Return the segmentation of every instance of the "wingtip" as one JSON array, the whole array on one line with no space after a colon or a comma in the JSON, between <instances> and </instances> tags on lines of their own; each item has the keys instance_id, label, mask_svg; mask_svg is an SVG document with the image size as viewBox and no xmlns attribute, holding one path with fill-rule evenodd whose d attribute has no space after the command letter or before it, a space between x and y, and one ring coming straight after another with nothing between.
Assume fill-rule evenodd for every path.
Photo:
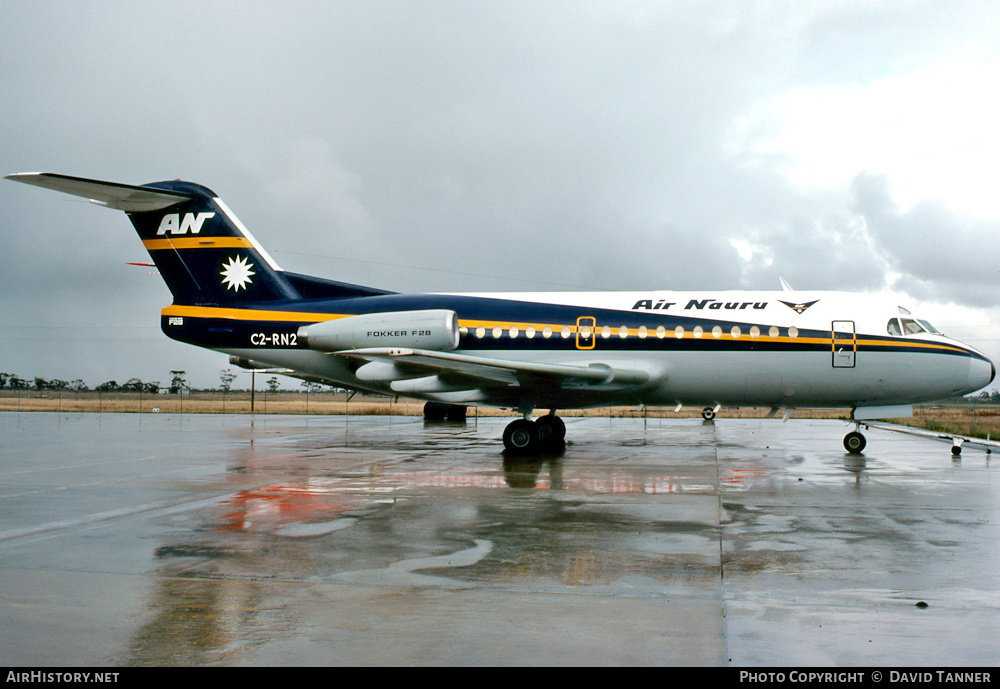
<instances>
[{"instance_id":1,"label":"wingtip","mask_svg":"<svg viewBox=\"0 0 1000 689\"><path fill-rule=\"evenodd\" d=\"M18 178L36 177L45 175L47 173L37 172L22 172L20 173L14 173L5 175L4 179L15 181L22 181Z\"/></svg>"}]
</instances>

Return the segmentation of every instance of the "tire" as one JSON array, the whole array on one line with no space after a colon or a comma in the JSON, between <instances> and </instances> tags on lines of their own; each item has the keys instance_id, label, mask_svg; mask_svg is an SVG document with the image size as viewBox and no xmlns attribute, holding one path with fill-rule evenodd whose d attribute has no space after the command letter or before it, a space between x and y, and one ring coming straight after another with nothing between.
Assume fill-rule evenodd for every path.
<instances>
[{"instance_id":1,"label":"tire","mask_svg":"<svg viewBox=\"0 0 1000 689\"><path fill-rule=\"evenodd\" d=\"M463 405L448 405L446 415L448 421L455 422L463 422L466 420L467 412L467 408Z\"/></svg>"},{"instance_id":2,"label":"tire","mask_svg":"<svg viewBox=\"0 0 1000 689\"><path fill-rule=\"evenodd\" d=\"M447 417L449 405L435 402L427 402L424 407L423 413L424 415L424 419L428 421L443 421Z\"/></svg>"},{"instance_id":3,"label":"tire","mask_svg":"<svg viewBox=\"0 0 1000 689\"><path fill-rule=\"evenodd\" d=\"M561 418L550 414L550 415L539 417L535 422L541 444L546 445L557 445L565 440L566 429L565 424Z\"/></svg>"},{"instance_id":4,"label":"tire","mask_svg":"<svg viewBox=\"0 0 1000 689\"><path fill-rule=\"evenodd\" d=\"M860 432L854 431L847 434L843 441L844 447L850 454L861 454L866 446L866 438Z\"/></svg>"},{"instance_id":5,"label":"tire","mask_svg":"<svg viewBox=\"0 0 1000 689\"><path fill-rule=\"evenodd\" d=\"M533 422L523 419L519 419L508 424L503 433L503 442L506 450L512 454L527 454L536 450L539 444L539 434L537 426Z\"/></svg>"},{"instance_id":6,"label":"tire","mask_svg":"<svg viewBox=\"0 0 1000 689\"><path fill-rule=\"evenodd\" d=\"M703 409L702 414L703 419L707 421L714 420L716 413L713 408L707 407Z\"/></svg>"}]
</instances>

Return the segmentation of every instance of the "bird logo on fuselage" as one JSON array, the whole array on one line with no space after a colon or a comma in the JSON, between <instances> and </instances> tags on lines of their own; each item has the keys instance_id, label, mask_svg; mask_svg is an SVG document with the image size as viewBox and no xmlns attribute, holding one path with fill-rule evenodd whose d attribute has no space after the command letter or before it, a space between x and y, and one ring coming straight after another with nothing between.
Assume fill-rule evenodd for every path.
<instances>
[{"instance_id":1,"label":"bird logo on fuselage","mask_svg":"<svg viewBox=\"0 0 1000 689\"><path fill-rule=\"evenodd\" d=\"M801 315L803 313L809 308L820 300L815 300L810 302L804 303L794 303L778 300L783 304L787 306L791 309L797 313Z\"/></svg>"}]
</instances>

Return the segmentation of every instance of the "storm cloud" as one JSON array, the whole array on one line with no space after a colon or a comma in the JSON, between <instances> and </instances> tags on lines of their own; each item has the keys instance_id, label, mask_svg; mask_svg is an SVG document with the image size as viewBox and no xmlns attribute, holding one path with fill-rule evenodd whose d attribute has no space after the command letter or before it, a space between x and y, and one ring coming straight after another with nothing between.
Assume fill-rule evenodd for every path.
<instances>
[{"instance_id":1,"label":"storm cloud","mask_svg":"<svg viewBox=\"0 0 1000 689\"><path fill-rule=\"evenodd\" d=\"M799 289L890 290L975 335L975 343L996 357L997 267L999 210L988 196L997 183L996 83L1000 80L1000 13L993 3L664 2L432 2L129 3L94 1L0 4L0 81L5 95L0 126L3 172L48 171L132 183L181 178L202 183L219 194L285 269L400 291L620 289L778 289L780 276ZM125 262L147 260L125 216L71 198L3 181L0 197L0 369L26 377L168 380L170 369L187 369L194 385L216 384L226 359L169 341L158 330L159 310L170 298L156 277Z\"/></svg>"}]
</instances>

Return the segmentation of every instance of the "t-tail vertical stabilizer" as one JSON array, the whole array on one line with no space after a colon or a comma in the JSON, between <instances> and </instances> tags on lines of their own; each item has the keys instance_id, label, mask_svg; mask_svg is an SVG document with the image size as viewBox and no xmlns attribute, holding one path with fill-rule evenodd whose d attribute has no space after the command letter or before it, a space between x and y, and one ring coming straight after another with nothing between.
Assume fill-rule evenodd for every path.
<instances>
[{"instance_id":1,"label":"t-tail vertical stabilizer","mask_svg":"<svg viewBox=\"0 0 1000 689\"><path fill-rule=\"evenodd\" d=\"M243 304L300 299L299 295L281 269L253 237L222 200L206 187L184 181L167 181L135 186L47 173L19 173L6 178L86 198L99 205L126 212L158 270L173 295L175 304L231 306Z\"/></svg>"},{"instance_id":2,"label":"t-tail vertical stabilizer","mask_svg":"<svg viewBox=\"0 0 1000 689\"><path fill-rule=\"evenodd\" d=\"M174 181L152 183L146 187L185 194L187 199L176 205L160 210L127 213L143 243L173 293L176 304L231 305L293 299L300 298L279 267L220 198L207 188L193 183Z\"/></svg>"}]
</instances>

